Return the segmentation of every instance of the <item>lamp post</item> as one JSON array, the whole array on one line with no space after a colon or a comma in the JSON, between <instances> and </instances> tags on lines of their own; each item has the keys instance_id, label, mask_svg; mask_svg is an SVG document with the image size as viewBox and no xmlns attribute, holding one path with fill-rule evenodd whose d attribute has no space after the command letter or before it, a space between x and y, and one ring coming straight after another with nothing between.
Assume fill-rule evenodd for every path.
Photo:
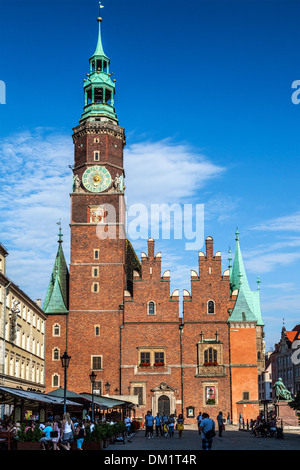
<instances>
[{"instance_id":1,"label":"lamp post","mask_svg":"<svg viewBox=\"0 0 300 470\"><path fill-rule=\"evenodd\" d=\"M108 396L109 394L110 388L110 384L108 381L105 385L105 389L107 393Z\"/></svg>"},{"instance_id":2,"label":"lamp post","mask_svg":"<svg viewBox=\"0 0 300 470\"><path fill-rule=\"evenodd\" d=\"M92 385L92 420L94 423L94 384L97 376L94 372L94 371L88 376L90 377L90 381Z\"/></svg>"},{"instance_id":3,"label":"lamp post","mask_svg":"<svg viewBox=\"0 0 300 470\"><path fill-rule=\"evenodd\" d=\"M69 357L66 351L65 352L63 356L61 356L61 360L62 366L64 369L64 414L66 411L66 399L67 381L67 368L68 368L71 357L70 355Z\"/></svg>"}]
</instances>

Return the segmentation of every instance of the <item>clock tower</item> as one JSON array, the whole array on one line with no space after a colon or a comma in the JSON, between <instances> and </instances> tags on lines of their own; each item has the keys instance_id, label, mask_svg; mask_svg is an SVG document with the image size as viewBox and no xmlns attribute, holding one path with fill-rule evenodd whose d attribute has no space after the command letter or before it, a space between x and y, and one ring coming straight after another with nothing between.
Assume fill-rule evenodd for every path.
<instances>
[{"instance_id":1,"label":"clock tower","mask_svg":"<svg viewBox=\"0 0 300 470\"><path fill-rule=\"evenodd\" d=\"M84 108L78 126L73 129L74 155L73 180L73 190L71 194L71 245L69 291L69 309L66 336L66 347L71 359L68 371L68 389L79 392L90 386L89 375L93 370L97 377L95 386L99 393L104 393L103 386L107 381L115 387L119 387L120 357L120 328L123 318L123 296L126 282L125 265L126 248L124 186L123 149L125 145L124 129L119 126L114 104L115 83L110 72L110 60L103 50L101 34L102 18L98 17L98 38L96 50L89 60L89 71L84 82Z\"/></svg>"}]
</instances>

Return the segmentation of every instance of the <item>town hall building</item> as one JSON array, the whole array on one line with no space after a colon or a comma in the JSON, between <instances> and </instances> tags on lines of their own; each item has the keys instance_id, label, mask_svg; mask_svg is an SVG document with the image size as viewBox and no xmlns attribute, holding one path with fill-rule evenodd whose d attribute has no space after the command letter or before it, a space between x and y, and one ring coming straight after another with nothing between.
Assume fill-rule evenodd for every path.
<instances>
[{"instance_id":1,"label":"town hall building","mask_svg":"<svg viewBox=\"0 0 300 470\"><path fill-rule=\"evenodd\" d=\"M183 317L179 315L179 290L170 291L170 272L161 270L162 253L155 251L155 240L149 239L140 260L126 236L125 223L125 175L123 152L126 142L124 128L120 127L115 108L115 83L110 72L110 60L103 50L101 32L101 17L97 18L99 30L96 50L89 60L89 71L84 82L84 108L78 125L73 130L74 156L70 227L71 231L70 265L66 264L60 228L57 253L43 308L46 315L46 393L64 386L60 357L66 350L71 359L68 369L68 389L78 393L87 391L91 385L88 377L93 372L97 375L94 389L97 394L124 395L137 395L139 404L135 416L142 417L149 411L176 415L183 413L187 423L194 423L198 412L207 412L215 417L221 410L225 418L229 414L235 424L241 415L246 420L258 416L258 375L264 368L264 325L260 311L259 288L254 292L250 289L241 253L239 235L237 230L234 260L223 273L221 266L221 252L215 251L213 239L209 234L205 239L205 251L198 251L198 270L191 270L191 277L183 294Z\"/></svg>"}]
</instances>

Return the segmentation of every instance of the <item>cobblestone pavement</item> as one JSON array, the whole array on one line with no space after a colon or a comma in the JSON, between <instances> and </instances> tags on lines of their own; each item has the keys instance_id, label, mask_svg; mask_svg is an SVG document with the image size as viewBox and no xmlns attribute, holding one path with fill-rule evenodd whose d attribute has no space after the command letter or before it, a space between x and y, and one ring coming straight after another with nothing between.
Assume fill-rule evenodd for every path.
<instances>
[{"instance_id":1,"label":"cobblestone pavement","mask_svg":"<svg viewBox=\"0 0 300 470\"><path fill-rule=\"evenodd\" d=\"M300 450L300 430L284 430L284 439L255 437L249 431L239 431L237 426L226 426L226 430L221 438L217 435L213 441L212 450ZM178 436L178 432L175 431L175 435L171 438L159 437L154 436L151 440L145 437L145 432L143 429L137 432L134 436L130 438L131 443L126 440L125 444L113 444L105 449L111 452L116 451L134 451L138 450L153 451L158 451L162 450L171 452L176 451L197 451L202 450L201 439L196 428L186 427L180 440Z\"/></svg>"}]
</instances>

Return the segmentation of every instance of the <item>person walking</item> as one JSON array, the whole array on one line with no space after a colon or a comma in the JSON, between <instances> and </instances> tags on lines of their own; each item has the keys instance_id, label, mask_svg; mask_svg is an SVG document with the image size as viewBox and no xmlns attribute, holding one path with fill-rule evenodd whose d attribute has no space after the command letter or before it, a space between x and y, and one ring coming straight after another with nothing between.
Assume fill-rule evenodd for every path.
<instances>
[{"instance_id":1,"label":"person walking","mask_svg":"<svg viewBox=\"0 0 300 470\"><path fill-rule=\"evenodd\" d=\"M177 421L177 428L179 435L179 439L183 438L182 437L182 433L184 429L184 419L182 414L179 414Z\"/></svg>"},{"instance_id":2,"label":"person walking","mask_svg":"<svg viewBox=\"0 0 300 470\"><path fill-rule=\"evenodd\" d=\"M151 413L151 411L148 411L145 417L146 431L146 436L149 439L153 438L153 431L154 419Z\"/></svg>"},{"instance_id":3,"label":"person walking","mask_svg":"<svg viewBox=\"0 0 300 470\"><path fill-rule=\"evenodd\" d=\"M130 417L129 416L125 416L124 422L126 427L127 435L129 438L131 434L131 429L132 421Z\"/></svg>"},{"instance_id":4,"label":"person walking","mask_svg":"<svg viewBox=\"0 0 300 470\"><path fill-rule=\"evenodd\" d=\"M224 429L223 416L222 411L220 411L217 417L218 426L219 430L219 437L222 437L222 432Z\"/></svg>"},{"instance_id":5,"label":"person walking","mask_svg":"<svg viewBox=\"0 0 300 470\"><path fill-rule=\"evenodd\" d=\"M71 449L71 445L74 441L74 437L75 431L74 425L70 417L69 413L64 413L63 418L61 430L61 445L65 450L69 450Z\"/></svg>"},{"instance_id":6,"label":"person walking","mask_svg":"<svg viewBox=\"0 0 300 470\"><path fill-rule=\"evenodd\" d=\"M170 438L173 437L175 428L175 419L173 414L172 414L169 419L168 422L169 432L169 436Z\"/></svg>"},{"instance_id":7,"label":"person walking","mask_svg":"<svg viewBox=\"0 0 300 470\"><path fill-rule=\"evenodd\" d=\"M76 429L76 436L77 450L83 450L82 448L84 440L86 433L85 428L82 421L81 421L77 424Z\"/></svg>"},{"instance_id":8,"label":"person walking","mask_svg":"<svg viewBox=\"0 0 300 470\"><path fill-rule=\"evenodd\" d=\"M168 435L168 417L164 414L166 413L163 413L162 420L162 425L164 436L167 437Z\"/></svg>"},{"instance_id":9,"label":"person walking","mask_svg":"<svg viewBox=\"0 0 300 470\"><path fill-rule=\"evenodd\" d=\"M202 414L199 410L199 413L196 419L197 419L198 426L198 430L199 434L201 434L200 427L200 426L202 419Z\"/></svg>"},{"instance_id":10,"label":"person walking","mask_svg":"<svg viewBox=\"0 0 300 470\"><path fill-rule=\"evenodd\" d=\"M158 412L155 418L154 418L156 429L156 434L157 438L160 432L160 436L162 436L162 418L159 414Z\"/></svg>"},{"instance_id":11,"label":"person walking","mask_svg":"<svg viewBox=\"0 0 300 470\"><path fill-rule=\"evenodd\" d=\"M52 440L53 450L60 450L58 445L60 438L60 433L61 423L60 416L56 415L52 426L53 429L51 433Z\"/></svg>"},{"instance_id":12,"label":"person walking","mask_svg":"<svg viewBox=\"0 0 300 470\"><path fill-rule=\"evenodd\" d=\"M202 415L202 419L200 427L203 434L202 439L202 449L205 450L210 450L212 446L213 439L215 436L215 422L211 419L210 419L208 414L207 413L203 413Z\"/></svg>"}]
</instances>

